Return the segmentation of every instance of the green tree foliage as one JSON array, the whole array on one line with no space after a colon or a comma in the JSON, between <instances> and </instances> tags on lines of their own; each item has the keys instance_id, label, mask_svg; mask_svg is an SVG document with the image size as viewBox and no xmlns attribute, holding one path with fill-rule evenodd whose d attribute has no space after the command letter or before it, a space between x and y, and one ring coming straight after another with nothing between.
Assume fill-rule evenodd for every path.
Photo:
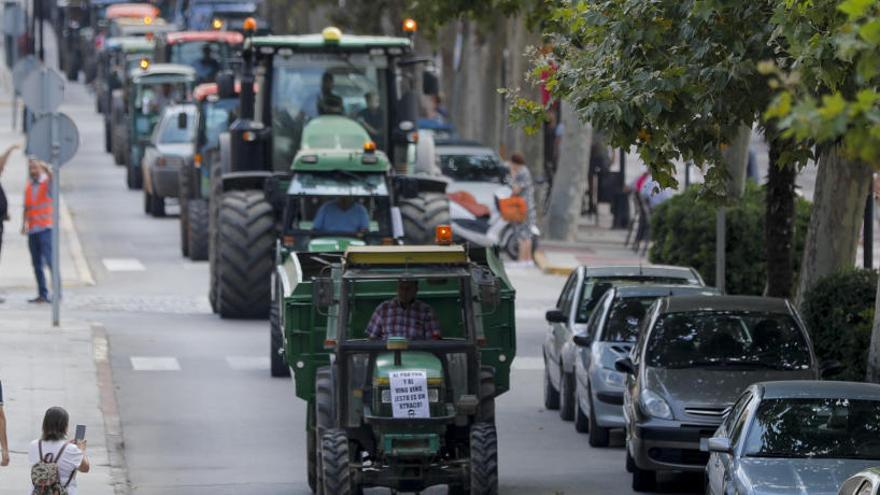
<instances>
[{"instance_id":1,"label":"green tree foliage","mask_svg":"<svg viewBox=\"0 0 880 495\"><path fill-rule=\"evenodd\" d=\"M846 370L834 379L863 381L866 373L866 364L874 314L874 308L878 279L877 271L872 270L853 270L832 275L822 279L805 294L801 310L802 317L811 335L819 360L839 360L844 366Z\"/></svg>"},{"instance_id":2,"label":"green tree foliage","mask_svg":"<svg viewBox=\"0 0 880 495\"><path fill-rule=\"evenodd\" d=\"M653 213L651 229L654 242L649 250L649 260L654 263L693 266L710 286L715 284L715 238L716 206L701 199L696 188L691 188L661 204ZM765 228L765 188L749 183L741 201L727 209L727 274L726 285L728 293L735 294L760 295L764 292L766 280ZM800 199L796 205L794 248L796 261L801 259L810 212L810 206L806 200Z\"/></svg>"}]
</instances>

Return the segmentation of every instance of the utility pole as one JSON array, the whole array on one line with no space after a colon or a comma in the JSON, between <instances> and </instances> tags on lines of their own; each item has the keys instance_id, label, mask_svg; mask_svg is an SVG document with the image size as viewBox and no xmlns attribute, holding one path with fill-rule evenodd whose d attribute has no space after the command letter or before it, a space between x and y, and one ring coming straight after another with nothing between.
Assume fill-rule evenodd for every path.
<instances>
[{"instance_id":1,"label":"utility pole","mask_svg":"<svg viewBox=\"0 0 880 495\"><path fill-rule=\"evenodd\" d=\"M868 193L864 214L863 237L863 265L865 269L873 269L873 244L874 210L873 181L872 183L871 192Z\"/></svg>"}]
</instances>

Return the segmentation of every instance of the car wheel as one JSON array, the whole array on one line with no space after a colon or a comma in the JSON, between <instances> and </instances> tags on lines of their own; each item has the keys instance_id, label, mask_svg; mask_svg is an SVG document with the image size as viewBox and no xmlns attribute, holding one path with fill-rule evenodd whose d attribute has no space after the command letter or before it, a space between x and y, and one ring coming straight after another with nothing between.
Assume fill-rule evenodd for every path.
<instances>
[{"instance_id":1,"label":"car wheel","mask_svg":"<svg viewBox=\"0 0 880 495\"><path fill-rule=\"evenodd\" d=\"M578 394L576 389L574 400L574 422L575 430L580 433L587 433L589 430L589 419L584 413L580 406L579 394Z\"/></svg>"},{"instance_id":2,"label":"car wheel","mask_svg":"<svg viewBox=\"0 0 880 495\"><path fill-rule=\"evenodd\" d=\"M560 405L560 396L558 390L554 387L550 378L549 372L545 359L544 386L543 384L544 392L544 407L549 410L559 409Z\"/></svg>"},{"instance_id":3,"label":"car wheel","mask_svg":"<svg viewBox=\"0 0 880 495\"><path fill-rule=\"evenodd\" d=\"M629 452L628 447L625 447L626 453L626 457L625 468L628 473L632 473L634 468L634 461L631 456Z\"/></svg>"},{"instance_id":4,"label":"car wheel","mask_svg":"<svg viewBox=\"0 0 880 495\"><path fill-rule=\"evenodd\" d=\"M565 421L572 421L574 418L574 378L573 374L564 372L560 366L560 401L559 414L561 419Z\"/></svg>"},{"instance_id":5,"label":"car wheel","mask_svg":"<svg viewBox=\"0 0 880 495\"><path fill-rule=\"evenodd\" d=\"M610 429L601 426L597 424L595 412L595 408L593 403L591 391L588 391L589 393L588 399L590 403L589 428L589 444L593 447L606 447L609 445L610 435Z\"/></svg>"},{"instance_id":6,"label":"car wheel","mask_svg":"<svg viewBox=\"0 0 880 495\"><path fill-rule=\"evenodd\" d=\"M645 492L654 490L656 486L656 471L644 470L633 463L632 470L632 489L637 492Z\"/></svg>"}]
</instances>

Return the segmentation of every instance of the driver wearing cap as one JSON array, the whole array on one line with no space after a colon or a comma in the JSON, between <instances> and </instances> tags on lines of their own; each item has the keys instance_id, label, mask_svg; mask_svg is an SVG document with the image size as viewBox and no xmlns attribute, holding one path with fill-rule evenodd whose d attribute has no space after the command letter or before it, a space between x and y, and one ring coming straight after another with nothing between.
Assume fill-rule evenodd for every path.
<instances>
[{"instance_id":1,"label":"driver wearing cap","mask_svg":"<svg viewBox=\"0 0 880 495\"><path fill-rule=\"evenodd\" d=\"M397 296L380 304L374 312L367 327L366 332L370 339L387 339L391 337L404 337L410 340L422 340L437 339L441 338L440 326L433 308L427 303L417 300L418 284L417 280L400 280L398 283Z\"/></svg>"}]
</instances>

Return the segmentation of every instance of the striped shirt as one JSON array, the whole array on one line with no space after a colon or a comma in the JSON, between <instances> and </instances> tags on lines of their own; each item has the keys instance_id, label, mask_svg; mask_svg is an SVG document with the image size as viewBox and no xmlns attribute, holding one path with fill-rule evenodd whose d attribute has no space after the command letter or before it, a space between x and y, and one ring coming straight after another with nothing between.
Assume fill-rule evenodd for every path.
<instances>
[{"instance_id":1,"label":"striped shirt","mask_svg":"<svg viewBox=\"0 0 880 495\"><path fill-rule=\"evenodd\" d=\"M435 338L440 338L440 327L433 308L426 303L415 300L406 308L399 303L398 299L394 298L379 305L374 312L367 327L367 335L373 339L386 339L390 337L405 337L411 340L425 340Z\"/></svg>"}]
</instances>

